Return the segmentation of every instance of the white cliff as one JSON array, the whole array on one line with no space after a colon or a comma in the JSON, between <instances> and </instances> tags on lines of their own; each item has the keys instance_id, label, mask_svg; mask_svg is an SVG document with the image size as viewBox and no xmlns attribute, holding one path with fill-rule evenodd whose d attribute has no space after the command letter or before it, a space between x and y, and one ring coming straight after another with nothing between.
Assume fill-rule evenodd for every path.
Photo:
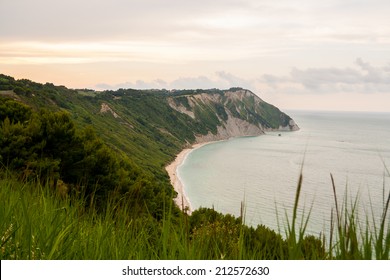
<instances>
[{"instance_id":1,"label":"white cliff","mask_svg":"<svg viewBox=\"0 0 390 280\"><path fill-rule=\"evenodd\" d=\"M169 97L168 102L169 106L179 112L187 115L196 121L197 114L214 112L214 118L219 120L219 124L216 127L216 131L210 131L204 135L195 135L196 143L224 140L234 137L249 136L256 136L264 134L267 131L294 131L299 129L295 121L275 107L265 102L255 94L247 90L242 89L238 90L232 90L216 93L200 93ZM275 115L278 118L277 125L272 127L271 122L267 118L273 117L273 123L275 123ZM216 111L217 105L220 111L222 107L225 114Z\"/></svg>"}]
</instances>

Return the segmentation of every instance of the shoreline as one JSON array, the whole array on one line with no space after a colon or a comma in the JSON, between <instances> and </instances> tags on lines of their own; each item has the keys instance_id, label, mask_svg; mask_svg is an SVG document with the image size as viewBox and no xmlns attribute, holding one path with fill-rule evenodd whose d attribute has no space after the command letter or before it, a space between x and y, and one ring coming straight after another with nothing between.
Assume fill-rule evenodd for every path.
<instances>
[{"instance_id":1,"label":"shoreline","mask_svg":"<svg viewBox=\"0 0 390 280\"><path fill-rule=\"evenodd\" d=\"M175 203L181 211L185 212L190 216L194 210L192 207L189 199L185 192L183 183L181 181L177 171L179 167L183 164L189 154L193 151L206 145L214 143L223 141L227 141L232 138L237 138L235 137L229 137L231 138L203 142L194 144L190 148L186 148L182 150L178 155L177 153L175 160L166 166L165 169L169 176L171 184L177 193L177 197L173 199ZM245 135L241 137L246 137Z\"/></svg>"},{"instance_id":2,"label":"shoreline","mask_svg":"<svg viewBox=\"0 0 390 280\"><path fill-rule=\"evenodd\" d=\"M192 151L201 147L208 144L212 143L214 142L204 142L202 143L194 144L191 148L187 148L183 150L176 156L175 160L165 167L165 169L168 173L171 183L174 189L177 193L177 197L173 199L176 204L182 211L186 211L190 216L193 210L189 199L186 195L182 181L181 181L177 171L179 167L183 164L187 157Z\"/></svg>"}]
</instances>

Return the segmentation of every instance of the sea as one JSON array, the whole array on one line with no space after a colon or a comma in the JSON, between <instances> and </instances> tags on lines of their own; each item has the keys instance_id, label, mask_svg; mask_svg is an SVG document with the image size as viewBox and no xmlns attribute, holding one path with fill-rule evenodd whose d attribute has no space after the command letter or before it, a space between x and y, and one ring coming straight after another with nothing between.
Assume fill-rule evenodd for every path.
<instances>
[{"instance_id":1,"label":"sea","mask_svg":"<svg viewBox=\"0 0 390 280\"><path fill-rule=\"evenodd\" d=\"M184 186L184 190L193 210L203 207L213 208L219 212L232 214L238 217L242 212L245 217L245 223L252 226L262 224L284 235L291 221L295 197L300 174L303 178L298 207L297 227L304 226L307 221L306 233L318 236L322 234L329 235L331 221L335 222L335 199L331 177L333 177L339 209L347 210L350 214L354 210L363 228L368 224L371 231L378 227L390 188L390 113L342 112L287 111L296 122L301 130L290 132L268 132L264 135L253 137L242 137L208 144L192 151L178 168L178 175Z\"/></svg>"}]
</instances>

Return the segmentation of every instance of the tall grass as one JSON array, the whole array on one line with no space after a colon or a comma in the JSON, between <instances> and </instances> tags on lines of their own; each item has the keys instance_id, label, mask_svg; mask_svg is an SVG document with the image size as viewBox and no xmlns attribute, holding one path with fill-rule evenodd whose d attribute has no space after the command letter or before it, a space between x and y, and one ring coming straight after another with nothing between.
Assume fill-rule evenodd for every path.
<instances>
[{"instance_id":1,"label":"tall grass","mask_svg":"<svg viewBox=\"0 0 390 280\"><path fill-rule=\"evenodd\" d=\"M322 246L329 244L327 250L306 250L304 240L311 237L305 235L306 228L310 217L310 211L306 218L303 213L301 219L301 223L297 230L297 214L302 186L303 176L301 171L297 187L291 222L286 215L288 225L286 232L286 238L288 242L288 259L341 259L345 260L352 259L367 259L388 260L390 248L390 219L388 219L388 215L390 200L390 190L386 197L385 190L383 186L383 195L386 200L384 204L379 227L377 225L373 210L371 220L367 215L364 221L361 221L358 212L358 197L350 201L346 192L343 203L340 205L337 189L332 173L330 175L334 201L335 215L333 209L330 214L331 220L329 236L327 242L326 235L322 236ZM389 176L390 176L388 169L386 169Z\"/></svg>"},{"instance_id":2,"label":"tall grass","mask_svg":"<svg viewBox=\"0 0 390 280\"><path fill-rule=\"evenodd\" d=\"M143 243L137 242L139 238L146 235L147 224L135 227L133 222L126 219L126 213L129 209L122 207L118 208L113 205L107 206L107 211L103 214L98 214L93 210L87 211L81 200L55 197L47 186L42 186L38 183L22 183L12 180L5 180L0 183L0 199L3 203L0 207L0 221L1 250L0 254L2 259L114 259L144 257L139 247ZM123 219L123 223L118 222Z\"/></svg>"},{"instance_id":3,"label":"tall grass","mask_svg":"<svg viewBox=\"0 0 390 280\"><path fill-rule=\"evenodd\" d=\"M134 217L132 210L124 200L109 199L105 209L98 212L91 207L87 207L82 199L74 199L56 196L50 188L37 182L24 183L11 179L0 180L0 232L1 242L0 259L90 259L94 260L105 259L198 259L221 258L225 256L229 258L237 258L239 254L230 255L227 244L210 242L218 239L221 233L228 237L218 224L198 230L195 234L190 232L188 219L187 215L174 216L173 209L168 210L162 219L158 221L150 215L139 217ZM209 231L214 226L214 232Z\"/></svg>"},{"instance_id":4,"label":"tall grass","mask_svg":"<svg viewBox=\"0 0 390 280\"><path fill-rule=\"evenodd\" d=\"M49 186L38 182L21 182L10 177L0 180L0 234L1 242L0 259L7 259L195 259L381 259L389 259L390 237L388 208L390 203L390 192L384 200L384 207L380 223L376 224L374 218L367 217L361 222L357 213L357 200L340 204L336 184L331 176L336 211L330 213L333 223L328 236L316 237L305 234L311 213L299 217L298 211L300 198L303 186L303 177L301 173L297 186L292 217L287 228L287 233L285 239L262 225L256 228L245 226L243 209L241 218L235 218L229 215L223 215L211 210L202 216L199 210L191 216L180 214L168 207L161 220L157 220L150 215L135 217L125 199L108 199L106 207L98 212L92 207L88 207L83 199L57 195ZM204 220L196 226L192 225L198 216Z\"/></svg>"}]
</instances>

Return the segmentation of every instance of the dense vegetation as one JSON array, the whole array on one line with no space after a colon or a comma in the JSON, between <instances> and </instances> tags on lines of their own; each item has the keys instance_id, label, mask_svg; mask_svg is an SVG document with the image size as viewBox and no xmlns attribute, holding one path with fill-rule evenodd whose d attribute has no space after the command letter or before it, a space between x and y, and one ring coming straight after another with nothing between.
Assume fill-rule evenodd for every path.
<instances>
[{"instance_id":1,"label":"dense vegetation","mask_svg":"<svg viewBox=\"0 0 390 280\"><path fill-rule=\"evenodd\" d=\"M3 174L3 178L0 182L0 215L1 259L282 259L289 258L288 242L275 232L263 226L259 226L255 229L242 224L242 220L228 215L223 215L211 209L199 209L190 216L173 214L172 209L168 209L160 221L150 215L134 217L133 207L124 200L109 199L104 209L100 211L91 208L87 200L82 198L62 197L50 191L50 186L35 182L24 183ZM302 253L308 258L326 258L325 251L318 239L308 236L303 242Z\"/></svg>"},{"instance_id":2,"label":"dense vegetation","mask_svg":"<svg viewBox=\"0 0 390 280\"><path fill-rule=\"evenodd\" d=\"M93 129L89 127L82 130L77 130L68 113L62 111L58 112L51 112L43 109L37 113L33 112L29 107L9 99L0 98L0 114L1 118L0 137L0 159L4 167L16 174L20 179L30 181L38 178L42 181L49 181L49 187L65 195L81 195L90 200L92 195L98 208L105 204L107 197L113 192L119 197L131 193L132 195L128 202L133 204L134 213L147 211L141 209L146 207L148 211L161 216L162 210L161 197L165 191L167 196L171 197L170 188L164 188L152 181L151 176L144 172L123 153L115 152L106 145L96 135Z\"/></svg>"},{"instance_id":3,"label":"dense vegetation","mask_svg":"<svg viewBox=\"0 0 390 280\"><path fill-rule=\"evenodd\" d=\"M256 228L246 226L242 218L221 214L211 209L199 209L190 216L180 211L173 203L174 194L164 167L182 148L195 140L195 135L213 132L229 112L254 123L259 121L270 127L277 127L290 119L271 105L261 102L262 110L254 106L250 99L240 100L235 103L226 101L224 107L217 104L201 105L195 108L196 119L172 109L169 105L168 98L190 110L189 96L199 93L219 94L224 98L224 92L219 90L199 91L149 91L125 90L98 92L87 90L73 90L51 84L41 84L26 80L18 80L0 74L0 210L1 259L323 259L336 258L349 259L372 258L389 259L390 233L386 224L386 210L377 235L365 234L366 241L359 243L358 223L353 215L339 218L343 214L338 212L336 245L325 248L329 239L305 236L304 227L296 228L295 214L285 237L261 225ZM300 184L297 189L295 210L298 204ZM230 91L241 91L237 88Z\"/></svg>"}]
</instances>

